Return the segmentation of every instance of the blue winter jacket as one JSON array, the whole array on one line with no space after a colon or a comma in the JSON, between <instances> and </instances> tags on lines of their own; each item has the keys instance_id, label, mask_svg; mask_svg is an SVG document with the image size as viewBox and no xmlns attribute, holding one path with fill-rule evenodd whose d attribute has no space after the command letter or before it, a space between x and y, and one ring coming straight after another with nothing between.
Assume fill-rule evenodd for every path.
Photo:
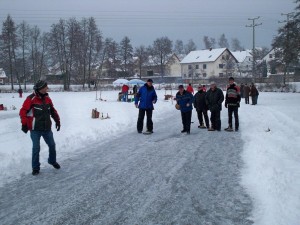
<instances>
[{"instance_id":1,"label":"blue winter jacket","mask_svg":"<svg viewBox=\"0 0 300 225\"><path fill-rule=\"evenodd\" d=\"M180 109L183 113L184 112L192 111L193 107L192 106L194 97L193 96L189 91L188 93L185 89L182 95L178 91L176 95L176 99L177 103L180 105ZM189 104L189 106L186 105Z\"/></svg>"},{"instance_id":2,"label":"blue winter jacket","mask_svg":"<svg viewBox=\"0 0 300 225\"><path fill-rule=\"evenodd\" d=\"M157 99L157 95L155 90L153 86L149 87L146 82L146 84L140 88L135 98L135 104L138 104L139 102L139 108L142 109L154 109L153 104L154 103L156 103Z\"/></svg>"}]
</instances>

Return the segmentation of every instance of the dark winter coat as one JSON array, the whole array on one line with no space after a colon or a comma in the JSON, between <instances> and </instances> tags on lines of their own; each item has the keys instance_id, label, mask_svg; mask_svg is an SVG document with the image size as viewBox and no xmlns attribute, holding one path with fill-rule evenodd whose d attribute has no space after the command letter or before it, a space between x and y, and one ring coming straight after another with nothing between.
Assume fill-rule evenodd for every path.
<instances>
[{"instance_id":1,"label":"dark winter coat","mask_svg":"<svg viewBox=\"0 0 300 225\"><path fill-rule=\"evenodd\" d=\"M216 88L213 92L212 89L209 90L206 95L206 104L207 104L210 111L221 111L222 109L222 103L224 100L224 95L222 90L218 88Z\"/></svg>"},{"instance_id":2,"label":"dark winter coat","mask_svg":"<svg viewBox=\"0 0 300 225\"><path fill-rule=\"evenodd\" d=\"M192 111L193 107L192 108L193 100L193 95L189 92L185 90L184 89L182 96L179 91L178 93L177 91L176 98L177 104L181 105L180 106L180 110L183 112L185 112ZM189 104L189 106L186 105Z\"/></svg>"},{"instance_id":3,"label":"dark winter coat","mask_svg":"<svg viewBox=\"0 0 300 225\"><path fill-rule=\"evenodd\" d=\"M194 107L195 107L197 111L204 111L208 110L208 108L206 104L206 92L205 92L202 90L198 91L194 96Z\"/></svg>"},{"instance_id":4,"label":"dark winter coat","mask_svg":"<svg viewBox=\"0 0 300 225\"><path fill-rule=\"evenodd\" d=\"M245 98L249 98L250 92L250 87L247 85L245 85L244 88L244 96Z\"/></svg>"},{"instance_id":5,"label":"dark winter coat","mask_svg":"<svg viewBox=\"0 0 300 225\"><path fill-rule=\"evenodd\" d=\"M252 84L250 91L250 95L253 96L258 96L259 94L257 89L254 84L253 86Z\"/></svg>"},{"instance_id":6,"label":"dark winter coat","mask_svg":"<svg viewBox=\"0 0 300 225\"><path fill-rule=\"evenodd\" d=\"M49 94L41 95L36 92L28 96L24 102L19 114L20 116L22 125L26 125L27 126L29 130L33 130L46 131L51 130L51 124L52 124L50 116L53 118L56 123L60 123L60 118L56 110L53 105L52 101L48 95Z\"/></svg>"},{"instance_id":7,"label":"dark winter coat","mask_svg":"<svg viewBox=\"0 0 300 225\"><path fill-rule=\"evenodd\" d=\"M154 103L156 103L157 99L157 95L155 90L153 86L149 87L146 82L146 84L140 88L136 96L135 97L135 104L137 104L139 103L138 107L141 109L154 109L153 104Z\"/></svg>"},{"instance_id":8,"label":"dark winter coat","mask_svg":"<svg viewBox=\"0 0 300 225\"><path fill-rule=\"evenodd\" d=\"M241 99L239 87L235 84L232 84L227 88L225 102L225 106L232 107L239 107L239 104Z\"/></svg>"}]
</instances>

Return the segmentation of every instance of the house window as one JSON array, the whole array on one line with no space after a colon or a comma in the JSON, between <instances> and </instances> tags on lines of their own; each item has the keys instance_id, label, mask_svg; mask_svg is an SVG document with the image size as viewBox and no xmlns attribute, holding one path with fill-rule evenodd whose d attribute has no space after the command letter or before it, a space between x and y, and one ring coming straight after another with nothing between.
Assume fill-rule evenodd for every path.
<instances>
[{"instance_id":1,"label":"house window","mask_svg":"<svg viewBox=\"0 0 300 225\"><path fill-rule=\"evenodd\" d=\"M206 77L208 75L205 73L203 73L203 77Z\"/></svg>"},{"instance_id":2,"label":"house window","mask_svg":"<svg viewBox=\"0 0 300 225\"><path fill-rule=\"evenodd\" d=\"M223 73L219 73L219 77L223 77L225 75Z\"/></svg>"},{"instance_id":3,"label":"house window","mask_svg":"<svg viewBox=\"0 0 300 225\"><path fill-rule=\"evenodd\" d=\"M199 69L199 65L196 65L196 69Z\"/></svg>"},{"instance_id":4,"label":"house window","mask_svg":"<svg viewBox=\"0 0 300 225\"><path fill-rule=\"evenodd\" d=\"M223 54L222 56L222 60L225 60L225 56Z\"/></svg>"},{"instance_id":5,"label":"house window","mask_svg":"<svg viewBox=\"0 0 300 225\"><path fill-rule=\"evenodd\" d=\"M184 73L184 77L187 77L186 73L185 75Z\"/></svg>"},{"instance_id":6,"label":"house window","mask_svg":"<svg viewBox=\"0 0 300 225\"><path fill-rule=\"evenodd\" d=\"M223 64L219 64L219 68L222 69L223 69L224 64L223 66Z\"/></svg>"},{"instance_id":7,"label":"house window","mask_svg":"<svg viewBox=\"0 0 300 225\"><path fill-rule=\"evenodd\" d=\"M188 68L189 70L192 69L192 65L188 65Z\"/></svg>"},{"instance_id":8,"label":"house window","mask_svg":"<svg viewBox=\"0 0 300 225\"><path fill-rule=\"evenodd\" d=\"M269 54L269 57L270 59L274 57L273 56L272 54Z\"/></svg>"},{"instance_id":9,"label":"house window","mask_svg":"<svg viewBox=\"0 0 300 225\"><path fill-rule=\"evenodd\" d=\"M200 75L201 74L197 73L196 72L195 77L199 77Z\"/></svg>"},{"instance_id":10,"label":"house window","mask_svg":"<svg viewBox=\"0 0 300 225\"><path fill-rule=\"evenodd\" d=\"M192 74L189 74L188 77L192 77Z\"/></svg>"},{"instance_id":11,"label":"house window","mask_svg":"<svg viewBox=\"0 0 300 225\"><path fill-rule=\"evenodd\" d=\"M207 65L205 64L203 64L203 69L207 69Z\"/></svg>"}]
</instances>

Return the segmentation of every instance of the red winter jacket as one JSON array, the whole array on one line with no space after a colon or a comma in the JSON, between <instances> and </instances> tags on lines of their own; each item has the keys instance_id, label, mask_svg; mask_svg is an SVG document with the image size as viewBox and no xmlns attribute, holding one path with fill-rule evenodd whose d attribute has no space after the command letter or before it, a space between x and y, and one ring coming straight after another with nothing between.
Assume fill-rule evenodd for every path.
<instances>
[{"instance_id":1,"label":"red winter jacket","mask_svg":"<svg viewBox=\"0 0 300 225\"><path fill-rule=\"evenodd\" d=\"M51 123L50 115L54 120L55 122L59 124L60 122L60 118L56 110L53 105L52 101L48 95L49 94L46 94L42 96L37 93L32 93L34 94L29 95L24 102L19 114L20 116L22 125L27 125L27 126L29 130L33 130L46 131L51 130L51 126L52 122Z\"/></svg>"},{"instance_id":2,"label":"red winter jacket","mask_svg":"<svg viewBox=\"0 0 300 225\"><path fill-rule=\"evenodd\" d=\"M186 90L191 93L194 94L194 91L192 86L188 85Z\"/></svg>"},{"instance_id":3,"label":"red winter jacket","mask_svg":"<svg viewBox=\"0 0 300 225\"><path fill-rule=\"evenodd\" d=\"M124 92L128 92L129 90L129 86L125 85L124 86L123 84L122 89L123 94Z\"/></svg>"}]
</instances>

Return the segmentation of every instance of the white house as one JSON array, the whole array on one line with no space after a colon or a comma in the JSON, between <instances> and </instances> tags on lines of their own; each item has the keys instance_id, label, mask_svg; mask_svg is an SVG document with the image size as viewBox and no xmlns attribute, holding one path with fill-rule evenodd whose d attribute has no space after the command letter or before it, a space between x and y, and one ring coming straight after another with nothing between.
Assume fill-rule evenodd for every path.
<instances>
[{"instance_id":1,"label":"white house","mask_svg":"<svg viewBox=\"0 0 300 225\"><path fill-rule=\"evenodd\" d=\"M252 50L246 50L244 51L238 51L232 52L232 53L237 60L238 62L236 65L236 71L238 75L244 77L251 73L252 69L252 60L253 62Z\"/></svg>"},{"instance_id":2,"label":"white house","mask_svg":"<svg viewBox=\"0 0 300 225\"><path fill-rule=\"evenodd\" d=\"M235 65L238 61L230 51L229 49L225 48L218 48L220 49L215 49L199 50L190 52L181 62L181 70L182 78L208 78L213 76L218 77L222 77L231 76L235 69Z\"/></svg>"},{"instance_id":3,"label":"white house","mask_svg":"<svg viewBox=\"0 0 300 225\"><path fill-rule=\"evenodd\" d=\"M1 85L5 84L6 80L7 82L8 77L7 77L5 72L2 67L1 69L0 67L0 84L3 84Z\"/></svg>"}]
</instances>

